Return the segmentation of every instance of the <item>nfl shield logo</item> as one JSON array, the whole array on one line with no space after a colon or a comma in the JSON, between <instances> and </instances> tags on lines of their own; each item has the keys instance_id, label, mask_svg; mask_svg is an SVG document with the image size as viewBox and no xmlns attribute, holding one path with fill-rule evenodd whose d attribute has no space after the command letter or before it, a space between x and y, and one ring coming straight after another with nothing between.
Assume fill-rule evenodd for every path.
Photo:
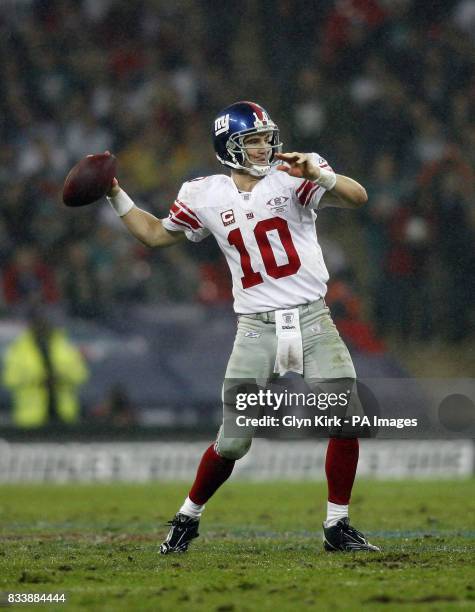
<instances>
[{"instance_id":1,"label":"nfl shield logo","mask_svg":"<svg viewBox=\"0 0 475 612\"><path fill-rule=\"evenodd\" d=\"M292 313L283 313L283 318L286 325L292 325L294 316Z\"/></svg>"}]
</instances>

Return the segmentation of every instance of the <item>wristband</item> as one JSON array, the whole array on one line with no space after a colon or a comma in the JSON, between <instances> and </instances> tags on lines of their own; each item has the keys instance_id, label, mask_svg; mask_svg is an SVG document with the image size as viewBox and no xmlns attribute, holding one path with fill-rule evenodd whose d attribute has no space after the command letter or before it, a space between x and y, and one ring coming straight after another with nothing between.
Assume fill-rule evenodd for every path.
<instances>
[{"instance_id":1,"label":"wristband","mask_svg":"<svg viewBox=\"0 0 475 612\"><path fill-rule=\"evenodd\" d=\"M320 168L320 175L318 179L314 182L327 190L330 190L334 188L336 183L336 174L332 171L326 170Z\"/></svg>"},{"instance_id":2,"label":"wristband","mask_svg":"<svg viewBox=\"0 0 475 612\"><path fill-rule=\"evenodd\" d=\"M119 193L112 197L106 196L109 203L119 217L125 216L135 205L133 201L124 190L120 189Z\"/></svg>"}]
</instances>

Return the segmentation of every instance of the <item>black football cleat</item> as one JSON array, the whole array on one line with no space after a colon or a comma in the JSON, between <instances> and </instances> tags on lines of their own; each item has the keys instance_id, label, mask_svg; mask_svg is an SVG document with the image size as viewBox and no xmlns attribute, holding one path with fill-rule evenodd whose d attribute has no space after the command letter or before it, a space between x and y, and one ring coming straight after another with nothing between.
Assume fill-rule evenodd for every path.
<instances>
[{"instance_id":1,"label":"black football cleat","mask_svg":"<svg viewBox=\"0 0 475 612\"><path fill-rule=\"evenodd\" d=\"M335 526L327 527L323 523L323 545L325 550L329 552L341 551L346 552L362 551L381 552L379 548L369 543L365 536L360 532L350 526L348 517L346 517L338 521Z\"/></svg>"},{"instance_id":2,"label":"black football cleat","mask_svg":"<svg viewBox=\"0 0 475 612\"><path fill-rule=\"evenodd\" d=\"M192 539L199 537L198 531L199 520L188 516L178 512L173 519L167 523L171 528L165 541L160 546L160 554L166 554L180 552L186 552Z\"/></svg>"}]
</instances>

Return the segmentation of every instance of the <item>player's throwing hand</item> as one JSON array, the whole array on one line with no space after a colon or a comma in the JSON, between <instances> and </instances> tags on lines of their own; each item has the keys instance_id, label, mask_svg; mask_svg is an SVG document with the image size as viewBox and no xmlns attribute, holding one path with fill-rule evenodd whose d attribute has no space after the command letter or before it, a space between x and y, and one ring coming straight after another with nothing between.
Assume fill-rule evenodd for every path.
<instances>
[{"instance_id":1,"label":"player's throwing hand","mask_svg":"<svg viewBox=\"0 0 475 612\"><path fill-rule=\"evenodd\" d=\"M286 164L278 165L277 169L285 172L291 176L299 178L303 178L308 180L315 181L320 177L320 170L318 166L312 162L310 156L304 153L293 152L291 153L276 153L275 157L287 163Z\"/></svg>"}]
</instances>

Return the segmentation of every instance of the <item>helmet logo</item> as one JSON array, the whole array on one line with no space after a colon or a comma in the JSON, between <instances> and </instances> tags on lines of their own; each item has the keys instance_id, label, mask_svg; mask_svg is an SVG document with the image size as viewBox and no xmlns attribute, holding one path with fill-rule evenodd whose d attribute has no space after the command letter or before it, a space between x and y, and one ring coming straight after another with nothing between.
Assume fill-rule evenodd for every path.
<instances>
[{"instance_id":1,"label":"helmet logo","mask_svg":"<svg viewBox=\"0 0 475 612\"><path fill-rule=\"evenodd\" d=\"M227 114L217 118L215 121L215 136L217 136L222 133L227 132L229 129L229 114Z\"/></svg>"},{"instance_id":2,"label":"helmet logo","mask_svg":"<svg viewBox=\"0 0 475 612\"><path fill-rule=\"evenodd\" d=\"M254 118L254 124L255 128L258 128L265 127L270 123L271 123L270 119L266 112L263 110L261 111L262 117L259 117L256 112L253 112Z\"/></svg>"}]
</instances>

